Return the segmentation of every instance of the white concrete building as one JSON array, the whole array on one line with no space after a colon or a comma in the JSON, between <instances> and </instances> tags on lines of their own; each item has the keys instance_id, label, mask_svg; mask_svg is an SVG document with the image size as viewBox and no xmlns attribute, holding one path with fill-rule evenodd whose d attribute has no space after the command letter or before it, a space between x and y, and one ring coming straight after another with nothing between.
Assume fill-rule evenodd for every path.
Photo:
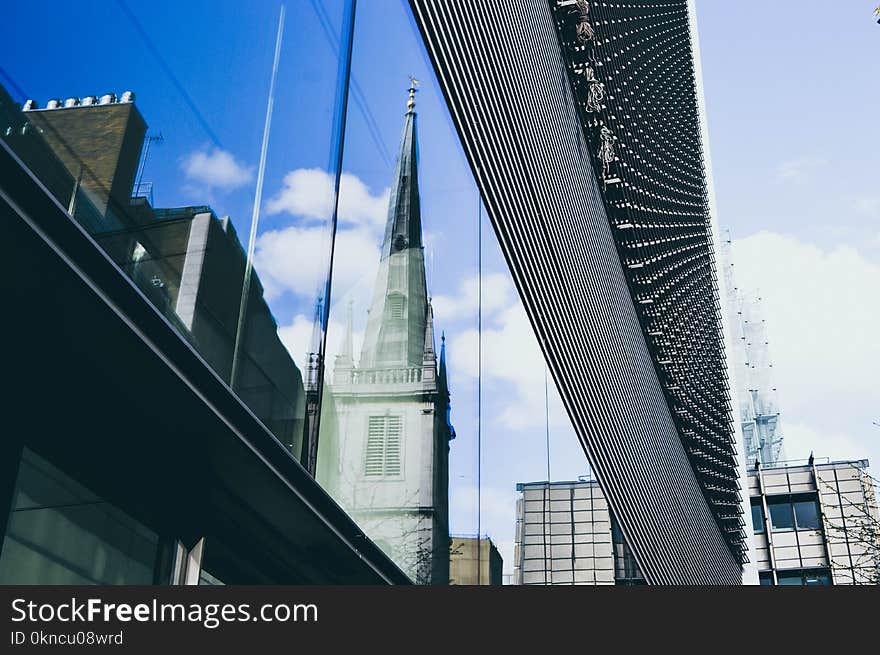
<instances>
[{"instance_id":1,"label":"white concrete building","mask_svg":"<svg viewBox=\"0 0 880 655\"><path fill-rule=\"evenodd\" d=\"M812 459L798 464L763 466L749 473L748 482L760 582L765 585L880 584L880 520L873 481L867 472L868 460L823 462Z\"/></svg>"},{"instance_id":2,"label":"white concrete building","mask_svg":"<svg viewBox=\"0 0 880 655\"><path fill-rule=\"evenodd\" d=\"M567 482L535 482L517 484L517 490L522 494L517 501L517 516L513 584L530 585L622 585L645 584L631 552L614 520L600 487L594 479Z\"/></svg>"}]
</instances>

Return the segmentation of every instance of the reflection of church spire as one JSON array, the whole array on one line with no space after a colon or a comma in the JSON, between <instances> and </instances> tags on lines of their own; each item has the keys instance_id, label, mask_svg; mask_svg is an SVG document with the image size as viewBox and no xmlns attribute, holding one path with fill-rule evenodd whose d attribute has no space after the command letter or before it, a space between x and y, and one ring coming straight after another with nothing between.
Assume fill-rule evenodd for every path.
<instances>
[{"instance_id":1,"label":"reflection of church spire","mask_svg":"<svg viewBox=\"0 0 880 655\"><path fill-rule=\"evenodd\" d=\"M322 333L323 309L323 299L319 297L316 302L312 333L310 341L310 348L307 366L306 384L305 385L307 390L316 390L317 386L320 354L323 335Z\"/></svg>"},{"instance_id":2,"label":"reflection of church spire","mask_svg":"<svg viewBox=\"0 0 880 655\"><path fill-rule=\"evenodd\" d=\"M440 401L445 407L445 419L450 441L456 437L456 433L451 421L451 409L446 360L446 344L445 333L441 333L441 345L439 362L438 381L437 386L440 397Z\"/></svg>"},{"instance_id":3,"label":"reflection of church spire","mask_svg":"<svg viewBox=\"0 0 880 655\"><path fill-rule=\"evenodd\" d=\"M390 196L388 213L379 266L360 362L361 369L377 368L422 367L425 344L425 333L429 317L422 235L418 181L418 158L417 117L414 100L418 83L413 79L410 86L402 138Z\"/></svg>"}]
</instances>

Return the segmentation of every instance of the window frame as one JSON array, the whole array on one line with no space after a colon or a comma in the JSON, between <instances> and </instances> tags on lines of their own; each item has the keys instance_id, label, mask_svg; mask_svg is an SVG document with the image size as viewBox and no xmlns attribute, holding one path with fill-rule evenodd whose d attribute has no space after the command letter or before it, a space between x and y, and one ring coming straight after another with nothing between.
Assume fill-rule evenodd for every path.
<instances>
[{"instance_id":1,"label":"window frame","mask_svg":"<svg viewBox=\"0 0 880 655\"><path fill-rule=\"evenodd\" d=\"M757 502L753 500L750 501L752 516L753 530L755 534L763 534L766 532L765 525L766 517L765 517L763 504L759 498ZM756 521L755 512L756 508L758 511L760 520Z\"/></svg>"}]
</instances>

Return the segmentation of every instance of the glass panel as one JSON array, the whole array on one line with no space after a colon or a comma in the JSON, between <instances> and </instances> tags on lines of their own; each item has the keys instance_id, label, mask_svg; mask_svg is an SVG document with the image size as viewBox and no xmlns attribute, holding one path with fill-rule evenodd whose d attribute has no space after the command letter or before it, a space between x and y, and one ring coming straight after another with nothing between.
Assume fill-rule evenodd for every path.
<instances>
[{"instance_id":1,"label":"glass panel","mask_svg":"<svg viewBox=\"0 0 880 655\"><path fill-rule=\"evenodd\" d=\"M224 586L225 583L208 571L206 569L202 568L199 575L199 586Z\"/></svg>"},{"instance_id":2,"label":"glass panel","mask_svg":"<svg viewBox=\"0 0 880 655\"><path fill-rule=\"evenodd\" d=\"M802 586L804 583L802 570L779 572L777 574L778 584L781 586L785 585L788 586Z\"/></svg>"},{"instance_id":3,"label":"glass panel","mask_svg":"<svg viewBox=\"0 0 880 655\"><path fill-rule=\"evenodd\" d=\"M811 586L832 585L830 571L820 569L816 570L805 570L800 569L792 571L778 572L777 575L780 585L804 585Z\"/></svg>"},{"instance_id":4,"label":"glass panel","mask_svg":"<svg viewBox=\"0 0 880 655\"><path fill-rule=\"evenodd\" d=\"M794 529L794 518L792 510L792 506L786 496L786 499L768 499L768 507L770 514L772 530L790 530Z\"/></svg>"},{"instance_id":5,"label":"glass panel","mask_svg":"<svg viewBox=\"0 0 880 655\"><path fill-rule=\"evenodd\" d=\"M764 532L764 517L763 508L760 503L752 503L751 506L753 528L756 535Z\"/></svg>"},{"instance_id":6,"label":"glass panel","mask_svg":"<svg viewBox=\"0 0 880 655\"><path fill-rule=\"evenodd\" d=\"M0 135L186 340L296 457L301 455L306 405L304 374L315 308L320 305L329 262L330 220L334 204L335 147L339 137L333 118L342 111L338 85L340 37L347 0L288 4L283 29L279 32L281 3L232 3L129 0L116 3L59 3L50 13L22 2L5 22L0 48L5 73L0 92ZM82 44L110 44L108 34L119 47L87 47ZM71 47L71 24L81 47Z\"/></svg>"},{"instance_id":7,"label":"glass panel","mask_svg":"<svg viewBox=\"0 0 880 655\"><path fill-rule=\"evenodd\" d=\"M811 500L809 501L798 501L793 503L794 512L796 521L797 529L802 530L810 529L815 530L819 529L820 525L818 502Z\"/></svg>"},{"instance_id":8,"label":"glass panel","mask_svg":"<svg viewBox=\"0 0 880 655\"><path fill-rule=\"evenodd\" d=\"M473 287L462 295L461 282L475 280L477 208L478 194L410 11L404 3L358 3L351 77L351 102L348 113L327 341L327 381L323 393L317 479L414 582L448 584L450 508L473 504L473 458L468 459L469 494L458 501L453 460L462 449L472 450L474 391L454 376L448 356L472 366L472 349L457 350L457 338L476 324ZM467 438L456 441L453 423ZM311 317L304 312L300 319L305 324Z\"/></svg>"},{"instance_id":9,"label":"glass panel","mask_svg":"<svg viewBox=\"0 0 880 655\"><path fill-rule=\"evenodd\" d=\"M759 581L761 586L771 586L774 584L772 574L771 572L759 572Z\"/></svg>"},{"instance_id":10,"label":"glass panel","mask_svg":"<svg viewBox=\"0 0 880 655\"><path fill-rule=\"evenodd\" d=\"M804 584L808 586L817 586L832 585L831 578L829 571L806 571L804 575Z\"/></svg>"},{"instance_id":11,"label":"glass panel","mask_svg":"<svg viewBox=\"0 0 880 655\"><path fill-rule=\"evenodd\" d=\"M103 500L33 452L25 449L21 461L12 509L0 557L0 584L39 584L70 585L107 584L148 584L167 581L171 571L161 570L162 553L159 536Z\"/></svg>"},{"instance_id":12,"label":"glass panel","mask_svg":"<svg viewBox=\"0 0 880 655\"><path fill-rule=\"evenodd\" d=\"M311 468L310 429L321 418L315 477L414 581L447 583L450 532L460 535L471 582L481 583L513 574L528 559L532 580L614 584L609 510L567 416L499 248L407 3L362 3L358 6L348 103L344 105L349 0L288 3L278 50L279 3L232 3L125 0L106 7L98 3L59 4L52 12L18 2L0 40L4 79L0 81L0 135L152 303L296 458ZM527 525L517 513L518 483L538 482L535 519ZM108 33L123 45L108 56L106 48L70 48L70 25L76 25L77 43L106 43ZM210 566L220 580L236 581L235 567Z\"/></svg>"}]
</instances>

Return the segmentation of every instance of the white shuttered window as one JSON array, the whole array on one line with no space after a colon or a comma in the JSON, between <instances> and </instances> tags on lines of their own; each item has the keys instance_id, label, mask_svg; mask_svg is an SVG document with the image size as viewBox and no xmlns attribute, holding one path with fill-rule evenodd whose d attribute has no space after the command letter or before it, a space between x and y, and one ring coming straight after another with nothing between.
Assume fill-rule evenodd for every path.
<instances>
[{"instance_id":1,"label":"white shuttered window","mask_svg":"<svg viewBox=\"0 0 880 655\"><path fill-rule=\"evenodd\" d=\"M372 477L389 477L401 475L402 443L402 420L401 416L385 415L387 416L369 416L364 475Z\"/></svg>"}]
</instances>

